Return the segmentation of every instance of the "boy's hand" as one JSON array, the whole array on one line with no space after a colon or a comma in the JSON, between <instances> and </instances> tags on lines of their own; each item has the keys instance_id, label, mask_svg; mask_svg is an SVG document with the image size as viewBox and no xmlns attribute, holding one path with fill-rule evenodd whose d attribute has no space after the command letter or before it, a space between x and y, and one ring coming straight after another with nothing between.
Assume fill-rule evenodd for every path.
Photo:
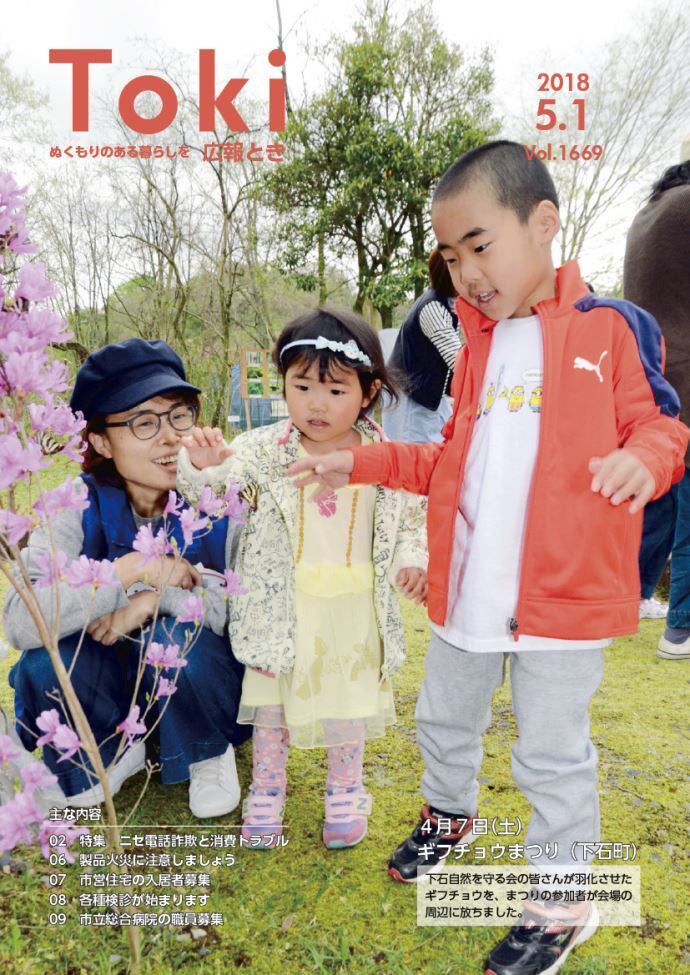
<instances>
[{"instance_id":1,"label":"boy's hand","mask_svg":"<svg viewBox=\"0 0 690 975\"><path fill-rule=\"evenodd\" d=\"M594 457L589 460L589 470L594 476L591 483L591 489L596 493L601 493L603 497L610 498L612 505L619 505L624 501L632 499L629 511L631 515L643 509L653 496L656 486L653 476L644 464L630 451L623 449L616 449L604 458Z\"/></svg>"},{"instance_id":2,"label":"boy's hand","mask_svg":"<svg viewBox=\"0 0 690 975\"><path fill-rule=\"evenodd\" d=\"M220 429L207 427L194 427L185 437L181 438L181 443L187 448L191 462L196 468L201 469L211 466L217 466L228 457L233 456L233 451L225 443Z\"/></svg>"},{"instance_id":3,"label":"boy's hand","mask_svg":"<svg viewBox=\"0 0 690 975\"><path fill-rule=\"evenodd\" d=\"M427 575L425 571L418 568L411 567L400 569L396 577L396 583L406 597L418 604L426 604L427 590Z\"/></svg>"},{"instance_id":4,"label":"boy's hand","mask_svg":"<svg viewBox=\"0 0 690 975\"><path fill-rule=\"evenodd\" d=\"M313 472L301 478L297 478L294 482L295 487L300 488L313 484L322 485L309 499L313 502L333 490L343 487L349 483L349 477L354 465L354 458L352 452L348 450L339 450L323 455L311 455L297 461L287 469L287 474L292 477L303 472L309 471Z\"/></svg>"}]
</instances>

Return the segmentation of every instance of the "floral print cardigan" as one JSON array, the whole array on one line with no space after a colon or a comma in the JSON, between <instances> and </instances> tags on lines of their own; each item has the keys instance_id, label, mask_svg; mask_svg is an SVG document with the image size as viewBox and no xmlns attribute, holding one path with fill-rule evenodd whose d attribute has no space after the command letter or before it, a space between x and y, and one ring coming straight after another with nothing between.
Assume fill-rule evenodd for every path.
<instances>
[{"instance_id":1,"label":"floral print cardigan","mask_svg":"<svg viewBox=\"0 0 690 975\"><path fill-rule=\"evenodd\" d=\"M295 595L294 569L299 493L284 471L297 459L300 432L290 423L278 423L239 435L232 443L233 455L216 466L198 470L191 463L186 449L182 446L178 459L178 489L193 504L207 483L222 498L231 480L243 483L249 503L246 525L239 527L234 547L234 567L248 593L229 597L228 617L229 633L235 657L248 666L278 674L291 672L294 663ZM406 653L400 608L394 586L397 573L405 567L427 568L425 506L420 498L376 486L373 550L375 610L384 648L381 678L390 676L402 663ZM381 440L380 428L366 417L356 422L355 428L366 437Z\"/></svg>"}]
</instances>

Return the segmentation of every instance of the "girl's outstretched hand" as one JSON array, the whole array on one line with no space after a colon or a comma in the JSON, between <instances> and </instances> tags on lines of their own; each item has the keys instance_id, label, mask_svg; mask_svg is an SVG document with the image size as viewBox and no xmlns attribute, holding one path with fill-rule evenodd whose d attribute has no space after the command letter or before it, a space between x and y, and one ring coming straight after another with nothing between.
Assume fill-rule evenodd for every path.
<instances>
[{"instance_id":1,"label":"girl's outstretched hand","mask_svg":"<svg viewBox=\"0 0 690 975\"><path fill-rule=\"evenodd\" d=\"M425 571L419 568L412 567L400 569L396 577L396 583L406 597L418 604L426 604L427 592L427 575Z\"/></svg>"},{"instance_id":2,"label":"girl's outstretched hand","mask_svg":"<svg viewBox=\"0 0 690 975\"><path fill-rule=\"evenodd\" d=\"M202 427L204 428L194 427L185 437L181 438L181 444L186 447L192 464L199 469L218 465L228 457L232 456L233 452L224 441L222 433L219 428Z\"/></svg>"},{"instance_id":3,"label":"girl's outstretched hand","mask_svg":"<svg viewBox=\"0 0 690 975\"><path fill-rule=\"evenodd\" d=\"M349 483L349 477L354 465L354 458L351 451L344 449L320 455L310 455L300 459L288 468L287 473L290 477L307 472L306 476L295 479L293 483L298 488L302 488L312 484L320 484L321 488L312 495L310 500L315 501L322 495L326 495L329 491L343 487Z\"/></svg>"}]
</instances>

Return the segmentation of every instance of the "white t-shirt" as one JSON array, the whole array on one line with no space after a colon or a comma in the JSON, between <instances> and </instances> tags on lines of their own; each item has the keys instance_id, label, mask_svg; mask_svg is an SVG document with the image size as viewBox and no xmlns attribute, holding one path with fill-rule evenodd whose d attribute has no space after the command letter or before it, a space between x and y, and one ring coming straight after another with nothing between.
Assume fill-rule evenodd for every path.
<instances>
[{"instance_id":1,"label":"white t-shirt","mask_svg":"<svg viewBox=\"0 0 690 975\"><path fill-rule=\"evenodd\" d=\"M435 632L448 643L471 652L506 652L575 648L597 648L610 645L609 639L582 641L523 635L516 641L508 628L510 619L516 615L525 519L538 444L542 395L543 353L540 323L537 316L503 320L496 324L478 407L478 415L468 453L455 526L455 541L450 573L449 610L444 627L431 623Z\"/></svg>"}]
</instances>

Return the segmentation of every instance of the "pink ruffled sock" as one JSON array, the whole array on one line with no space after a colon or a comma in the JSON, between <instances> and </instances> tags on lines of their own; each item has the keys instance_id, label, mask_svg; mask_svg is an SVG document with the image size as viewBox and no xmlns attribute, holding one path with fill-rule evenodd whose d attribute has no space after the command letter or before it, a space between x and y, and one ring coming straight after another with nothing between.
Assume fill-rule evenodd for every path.
<instances>
[{"instance_id":1,"label":"pink ruffled sock","mask_svg":"<svg viewBox=\"0 0 690 975\"><path fill-rule=\"evenodd\" d=\"M328 746L328 774L326 790L326 802L327 812L323 830L323 841L328 848L345 847L355 845L367 834L367 818L371 810L371 797L363 789L362 772L364 749L364 722L360 720L332 720L325 723L327 740L334 743Z\"/></svg>"},{"instance_id":2,"label":"pink ruffled sock","mask_svg":"<svg viewBox=\"0 0 690 975\"><path fill-rule=\"evenodd\" d=\"M252 743L253 777L248 796L245 801L242 834L256 849L276 845L276 838L282 835L282 817L286 791L286 768L288 755L289 737L288 731L280 725L283 720L283 709L278 706L257 708Z\"/></svg>"}]
</instances>

